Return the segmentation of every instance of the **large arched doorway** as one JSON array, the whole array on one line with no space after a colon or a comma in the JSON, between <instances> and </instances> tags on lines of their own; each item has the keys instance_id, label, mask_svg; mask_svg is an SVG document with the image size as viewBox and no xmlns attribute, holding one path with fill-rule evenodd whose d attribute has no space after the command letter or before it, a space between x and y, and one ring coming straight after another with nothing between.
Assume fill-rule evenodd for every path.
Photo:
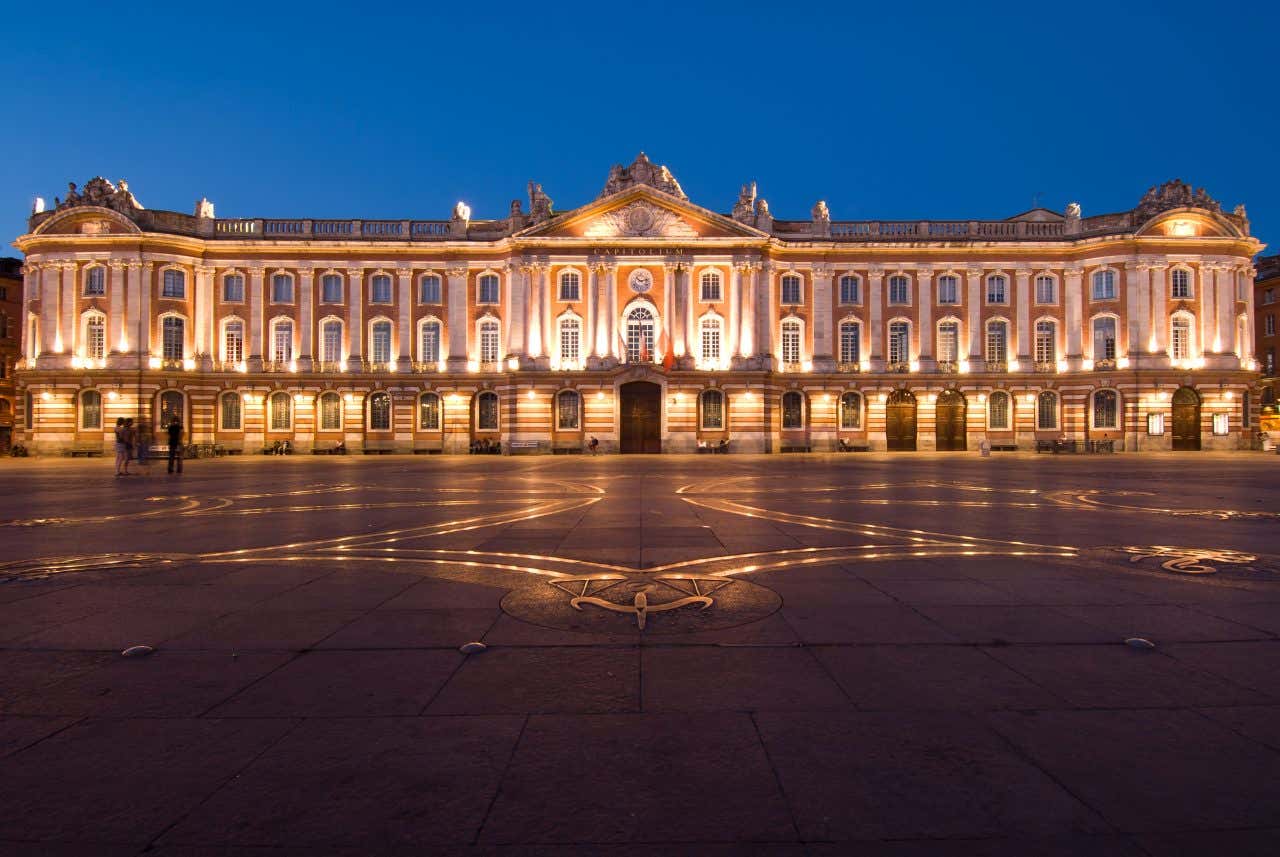
<instances>
[{"instance_id":1,"label":"large arched doorway","mask_svg":"<svg viewBox=\"0 0 1280 857\"><path fill-rule=\"evenodd\" d=\"M620 453L661 453L661 405L662 387L656 383L641 381L624 383L620 388Z\"/></svg>"},{"instance_id":2,"label":"large arched doorway","mask_svg":"<svg viewBox=\"0 0 1280 857\"><path fill-rule=\"evenodd\" d=\"M939 394L936 401L935 412L936 449L942 451L962 451L966 449L966 405L964 396L957 390L949 389Z\"/></svg>"},{"instance_id":3,"label":"large arched doorway","mask_svg":"<svg viewBox=\"0 0 1280 857\"><path fill-rule=\"evenodd\" d=\"M889 395L886 405L886 433L887 449L891 451L914 451L916 447L916 400L913 394L906 390L895 390Z\"/></svg>"},{"instance_id":4,"label":"large arched doorway","mask_svg":"<svg viewBox=\"0 0 1280 857\"><path fill-rule=\"evenodd\" d=\"M1189 387L1181 387L1172 395L1172 449L1177 450L1197 451L1201 449L1201 402L1198 393Z\"/></svg>"}]
</instances>

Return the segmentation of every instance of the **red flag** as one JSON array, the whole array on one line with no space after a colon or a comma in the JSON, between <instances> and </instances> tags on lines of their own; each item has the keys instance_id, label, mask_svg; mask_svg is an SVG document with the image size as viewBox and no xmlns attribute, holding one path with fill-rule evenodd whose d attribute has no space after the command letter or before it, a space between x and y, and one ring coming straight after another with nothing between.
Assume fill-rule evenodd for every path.
<instances>
[{"instance_id":1,"label":"red flag","mask_svg":"<svg viewBox=\"0 0 1280 857\"><path fill-rule=\"evenodd\" d=\"M663 353L662 363L664 370L670 371L674 363L674 356L671 342L666 330L664 329L659 339L659 346Z\"/></svg>"}]
</instances>

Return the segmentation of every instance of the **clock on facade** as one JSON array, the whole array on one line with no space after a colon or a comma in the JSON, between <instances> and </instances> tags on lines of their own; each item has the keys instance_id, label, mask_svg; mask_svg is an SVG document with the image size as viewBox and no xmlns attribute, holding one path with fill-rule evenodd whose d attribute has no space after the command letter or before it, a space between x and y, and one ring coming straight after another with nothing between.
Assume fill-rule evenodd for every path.
<instances>
[{"instance_id":1,"label":"clock on facade","mask_svg":"<svg viewBox=\"0 0 1280 857\"><path fill-rule=\"evenodd\" d=\"M638 269L632 273L629 280L630 288L635 292L641 294L648 292L651 288L653 283L652 277L648 271L643 269Z\"/></svg>"}]
</instances>

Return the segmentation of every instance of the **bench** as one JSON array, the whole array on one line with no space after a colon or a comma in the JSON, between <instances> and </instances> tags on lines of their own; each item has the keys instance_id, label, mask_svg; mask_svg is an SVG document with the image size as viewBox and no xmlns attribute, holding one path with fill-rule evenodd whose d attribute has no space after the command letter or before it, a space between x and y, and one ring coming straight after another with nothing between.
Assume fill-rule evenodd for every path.
<instances>
[{"instance_id":1,"label":"bench","mask_svg":"<svg viewBox=\"0 0 1280 857\"><path fill-rule=\"evenodd\" d=\"M838 442L837 452L869 452L870 448L869 444L861 443L849 443L842 440Z\"/></svg>"},{"instance_id":2,"label":"bench","mask_svg":"<svg viewBox=\"0 0 1280 857\"><path fill-rule=\"evenodd\" d=\"M807 445L783 445L780 451L783 453L807 453L811 452L811 446Z\"/></svg>"},{"instance_id":3,"label":"bench","mask_svg":"<svg viewBox=\"0 0 1280 857\"><path fill-rule=\"evenodd\" d=\"M363 450L363 454L368 455L389 455L394 453L394 448L365 447Z\"/></svg>"},{"instance_id":4,"label":"bench","mask_svg":"<svg viewBox=\"0 0 1280 857\"><path fill-rule=\"evenodd\" d=\"M442 454L442 448L416 448L412 451L414 455L437 455Z\"/></svg>"},{"instance_id":5,"label":"bench","mask_svg":"<svg viewBox=\"0 0 1280 857\"><path fill-rule=\"evenodd\" d=\"M64 455L72 457L100 457L104 454L102 447L90 447L82 446L80 447L75 447L65 450Z\"/></svg>"},{"instance_id":6,"label":"bench","mask_svg":"<svg viewBox=\"0 0 1280 857\"><path fill-rule=\"evenodd\" d=\"M998 451L1013 452L1017 450L1016 444L1012 443L994 443L989 446L991 451Z\"/></svg>"},{"instance_id":7,"label":"bench","mask_svg":"<svg viewBox=\"0 0 1280 857\"><path fill-rule=\"evenodd\" d=\"M510 441L508 444L508 452L515 455L518 451L522 452L527 451L537 451L540 445L540 441L534 440L526 440L522 441Z\"/></svg>"}]
</instances>

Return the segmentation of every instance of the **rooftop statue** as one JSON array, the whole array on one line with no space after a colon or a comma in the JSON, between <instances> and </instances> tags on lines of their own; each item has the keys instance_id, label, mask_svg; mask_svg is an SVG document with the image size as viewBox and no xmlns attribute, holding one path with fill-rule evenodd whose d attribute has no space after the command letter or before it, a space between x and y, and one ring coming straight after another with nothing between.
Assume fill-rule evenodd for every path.
<instances>
[{"instance_id":1,"label":"rooftop statue","mask_svg":"<svg viewBox=\"0 0 1280 857\"><path fill-rule=\"evenodd\" d=\"M1202 188L1194 189L1188 184L1179 179L1175 179L1154 187L1148 190L1134 211L1140 222L1167 210L1183 207L1193 207L1205 209L1217 213L1221 212L1221 205Z\"/></svg>"},{"instance_id":2,"label":"rooftop statue","mask_svg":"<svg viewBox=\"0 0 1280 857\"><path fill-rule=\"evenodd\" d=\"M530 201L530 216L533 223L539 223L551 218L553 214L553 200L544 192L540 183L529 181L528 186L528 193Z\"/></svg>"},{"instance_id":3,"label":"rooftop statue","mask_svg":"<svg viewBox=\"0 0 1280 857\"><path fill-rule=\"evenodd\" d=\"M653 164L642 151L628 168L616 163L611 169L601 196L607 196L629 188L637 184L643 184L684 200L688 200L679 183L665 166Z\"/></svg>"},{"instance_id":4,"label":"rooftop statue","mask_svg":"<svg viewBox=\"0 0 1280 857\"><path fill-rule=\"evenodd\" d=\"M127 214L142 208L130 191L126 180L121 179L118 186L99 176L92 178L80 191L74 182L69 183L67 197L62 200L55 199L55 209L59 210L84 205L106 207Z\"/></svg>"},{"instance_id":5,"label":"rooftop statue","mask_svg":"<svg viewBox=\"0 0 1280 857\"><path fill-rule=\"evenodd\" d=\"M742 185L738 199L733 208L732 213L733 219L743 222L748 222L754 217L757 188L755 181Z\"/></svg>"}]
</instances>

